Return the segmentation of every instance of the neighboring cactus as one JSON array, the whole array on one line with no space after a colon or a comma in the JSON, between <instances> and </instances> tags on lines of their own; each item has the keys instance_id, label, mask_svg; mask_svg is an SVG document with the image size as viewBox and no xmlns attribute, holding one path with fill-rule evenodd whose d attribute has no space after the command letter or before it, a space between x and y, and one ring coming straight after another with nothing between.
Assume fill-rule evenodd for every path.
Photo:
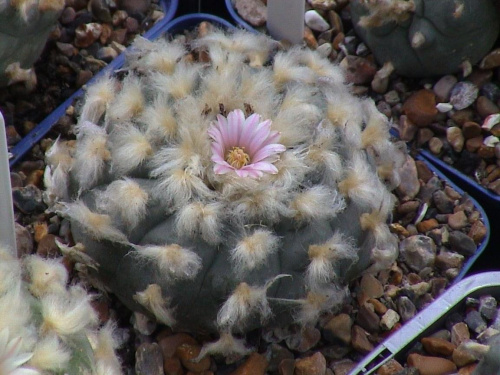
<instances>
[{"instance_id":1,"label":"neighboring cactus","mask_svg":"<svg viewBox=\"0 0 500 375\"><path fill-rule=\"evenodd\" d=\"M137 40L125 66L118 74L124 78L106 77L89 87L77 126L77 143L56 141L47 154L48 167L46 171L47 201L60 200L55 206L71 221L76 247L62 248L88 265L89 277L97 278L130 308L144 312L175 329L193 331L221 331L221 341L206 348L204 353L244 350L230 333L252 329L262 324L314 323L321 312L341 306L348 282L369 268L374 271L386 268L397 258L397 240L385 225L395 200L382 181L397 184L396 165L399 156L389 138L387 119L377 111L372 100L353 97L344 81L342 70L311 50L296 48L275 52L276 43L264 36L238 31L232 34L216 31L193 42L194 53L178 42ZM199 53L203 61L192 62Z\"/></svg>"},{"instance_id":2,"label":"neighboring cactus","mask_svg":"<svg viewBox=\"0 0 500 375\"><path fill-rule=\"evenodd\" d=\"M49 374L96 375L118 375L122 373L120 364L114 352L115 341L112 336L113 327L110 323L99 329L97 315L90 303L90 297L84 289L77 285L67 286L68 274L62 263L54 259L43 259L37 256L29 256L19 260L11 256L6 249L0 248L0 373L26 375Z\"/></svg>"},{"instance_id":3,"label":"neighboring cactus","mask_svg":"<svg viewBox=\"0 0 500 375\"><path fill-rule=\"evenodd\" d=\"M24 82L28 88L32 89L36 84L36 76L32 67L34 63L41 54L50 33L57 23L57 19L65 4L64 0L0 0L0 87L20 82Z\"/></svg>"},{"instance_id":4,"label":"neighboring cactus","mask_svg":"<svg viewBox=\"0 0 500 375\"><path fill-rule=\"evenodd\" d=\"M351 0L350 7L352 19L356 31L369 47L380 65L390 63L399 74L412 77L420 77L455 73L461 70L468 74L472 65L479 61L492 47L498 35L499 29L499 19L494 0Z\"/></svg>"}]
</instances>

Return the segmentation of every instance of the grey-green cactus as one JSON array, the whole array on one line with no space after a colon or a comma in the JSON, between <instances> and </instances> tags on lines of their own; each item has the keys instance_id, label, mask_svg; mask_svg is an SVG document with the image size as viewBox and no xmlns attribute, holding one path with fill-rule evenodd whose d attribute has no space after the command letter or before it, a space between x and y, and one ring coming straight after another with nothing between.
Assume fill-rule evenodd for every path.
<instances>
[{"instance_id":1,"label":"grey-green cactus","mask_svg":"<svg viewBox=\"0 0 500 375\"><path fill-rule=\"evenodd\" d=\"M28 256L20 260L13 257L5 248L0 248L0 353L0 366L2 373L9 374L36 375L41 374L108 375L118 375L122 373L120 364L115 352L115 340L113 336L113 327L111 323L99 328L97 315L90 303L91 297L80 285L67 286L68 276L65 266L57 259L43 259L37 256Z\"/></svg>"},{"instance_id":2,"label":"grey-green cactus","mask_svg":"<svg viewBox=\"0 0 500 375\"><path fill-rule=\"evenodd\" d=\"M376 59L381 65L390 63L399 74L412 77L421 77L454 73L464 71L467 75L472 65L479 61L492 47L498 35L500 20L493 0L351 0L350 7L353 23L356 31L369 47Z\"/></svg>"},{"instance_id":3,"label":"grey-green cactus","mask_svg":"<svg viewBox=\"0 0 500 375\"><path fill-rule=\"evenodd\" d=\"M64 6L64 0L20 0L8 1L0 1L0 87L20 82L25 83L28 88L33 88L36 83L36 77L32 66L41 54L50 33L53 29Z\"/></svg>"},{"instance_id":4,"label":"grey-green cactus","mask_svg":"<svg viewBox=\"0 0 500 375\"><path fill-rule=\"evenodd\" d=\"M116 294L130 308L141 311L178 330L222 332L221 340L203 352L228 352L231 346L242 349L231 333L249 330L263 324L314 323L321 312L339 307L345 299L347 282L363 273L387 268L397 257L397 241L385 224L394 200L386 184L397 184L395 145L390 142L387 119L376 110L373 101L352 96L340 68L308 49L276 50L277 44L268 38L240 31L229 34L217 30L191 44L190 48L208 58L197 62L188 47L178 42L137 40L121 73L122 80L110 75L89 88L78 122L76 143L57 141L47 155L48 163L46 174L47 200L71 221L76 248L66 249L88 266L89 274Z\"/></svg>"}]
</instances>

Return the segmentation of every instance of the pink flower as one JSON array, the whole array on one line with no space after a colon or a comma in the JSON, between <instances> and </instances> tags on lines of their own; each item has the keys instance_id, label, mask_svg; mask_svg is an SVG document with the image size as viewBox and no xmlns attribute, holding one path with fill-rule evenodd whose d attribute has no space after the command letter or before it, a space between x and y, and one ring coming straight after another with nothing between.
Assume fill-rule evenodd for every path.
<instances>
[{"instance_id":1,"label":"pink flower","mask_svg":"<svg viewBox=\"0 0 500 375\"><path fill-rule=\"evenodd\" d=\"M214 169L215 174L225 174L233 171L240 177L260 178L264 173L276 174L279 170L272 164L279 159L278 154L287 150L284 145L277 143L280 136L279 132L271 131L271 120L262 121L259 114L253 114L246 118L241 110L238 109L230 112L226 118L221 115L217 115L217 121L213 122L208 131L209 136L213 139L212 146L212 160L215 164Z\"/></svg>"}]
</instances>

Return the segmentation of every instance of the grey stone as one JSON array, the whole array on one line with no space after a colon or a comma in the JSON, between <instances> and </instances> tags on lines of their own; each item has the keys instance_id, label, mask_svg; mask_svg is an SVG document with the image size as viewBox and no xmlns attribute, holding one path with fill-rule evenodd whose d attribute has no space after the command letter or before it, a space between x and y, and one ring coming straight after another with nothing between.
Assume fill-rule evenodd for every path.
<instances>
[{"instance_id":1,"label":"grey stone","mask_svg":"<svg viewBox=\"0 0 500 375\"><path fill-rule=\"evenodd\" d=\"M433 90L438 100L442 102L447 102L450 97L450 92L457 82L457 78L453 75L445 75L438 80L434 85Z\"/></svg>"},{"instance_id":2,"label":"grey stone","mask_svg":"<svg viewBox=\"0 0 500 375\"><path fill-rule=\"evenodd\" d=\"M267 17L267 10L264 4L261 0L236 0L234 3L234 7L242 18L254 26L262 26L266 23Z\"/></svg>"},{"instance_id":3,"label":"grey stone","mask_svg":"<svg viewBox=\"0 0 500 375\"><path fill-rule=\"evenodd\" d=\"M359 309L356 319L356 323L367 331L371 333L375 333L379 331L380 324L380 320L379 316L375 313L371 304L365 303Z\"/></svg>"},{"instance_id":4,"label":"grey stone","mask_svg":"<svg viewBox=\"0 0 500 375\"><path fill-rule=\"evenodd\" d=\"M311 326L306 326L306 327L293 335L289 336L285 341L287 346L290 350L294 350L302 353L307 351L313 347L318 343L321 338L321 334L319 330Z\"/></svg>"},{"instance_id":5,"label":"grey stone","mask_svg":"<svg viewBox=\"0 0 500 375\"><path fill-rule=\"evenodd\" d=\"M464 255L467 256L473 255L476 251L477 247L473 240L464 233L460 231L451 231L449 238L449 242L452 250Z\"/></svg>"},{"instance_id":6,"label":"grey stone","mask_svg":"<svg viewBox=\"0 0 500 375\"><path fill-rule=\"evenodd\" d=\"M436 206L436 207L440 213L447 214L452 213L455 206L454 202L445 192L441 190L438 190L433 193L433 199Z\"/></svg>"},{"instance_id":7,"label":"grey stone","mask_svg":"<svg viewBox=\"0 0 500 375\"><path fill-rule=\"evenodd\" d=\"M306 12L304 17L306 25L313 30L320 32L324 32L330 28L330 26L326 20L315 10L310 10Z\"/></svg>"},{"instance_id":8,"label":"grey stone","mask_svg":"<svg viewBox=\"0 0 500 375\"><path fill-rule=\"evenodd\" d=\"M397 301L396 303L399 315L400 315L401 319L402 322L406 322L413 318L417 311L415 306L412 301L408 297L404 296L401 296Z\"/></svg>"},{"instance_id":9,"label":"grey stone","mask_svg":"<svg viewBox=\"0 0 500 375\"><path fill-rule=\"evenodd\" d=\"M467 314L464 320L464 321L468 326L470 330L478 334L484 331L487 327L487 325L485 321L481 315L477 310L472 310L467 313Z\"/></svg>"},{"instance_id":10,"label":"grey stone","mask_svg":"<svg viewBox=\"0 0 500 375\"><path fill-rule=\"evenodd\" d=\"M426 267L434 265L436 254L436 246L430 237L422 235L415 235L407 238L400 242L399 250L401 256L410 269L418 272Z\"/></svg>"},{"instance_id":11,"label":"grey stone","mask_svg":"<svg viewBox=\"0 0 500 375\"><path fill-rule=\"evenodd\" d=\"M42 199L42 193L39 188L34 185L27 185L27 186L18 188L13 190L13 202L16 208L26 214L45 211L46 207Z\"/></svg>"},{"instance_id":12,"label":"grey stone","mask_svg":"<svg viewBox=\"0 0 500 375\"><path fill-rule=\"evenodd\" d=\"M497 303L496 299L492 296L483 296L480 298L479 311L482 316L488 320L492 320L496 318L497 314Z\"/></svg>"},{"instance_id":13,"label":"grey stone","mask_svg":"<svg viewBox=\"0 0 500 375\"><path fill-rule=\"evenodd\" d=\"M472 373L472 375L486 375L484 374L493 375L500 375L500 335L498 335L489 340L490 349L484 357L478 364Z\"/></svg>"},{"instance_id":14,"label":"grey stone","mask_svg":"<svg viewBox=\"0 0 500 375\"><path fill-rule=\"evenodd\" d=\"M29 231L21 225L15 222L15 231L17 250L17 254L19 258L26 255L32 254L34 249L33 238Z\"/></svg>"},{"instance_id":15,"label":"grey stone","mask_svg":"<svg viewBox=\"0 0 500 375\"><path fill-rule=\"evenodd\" d=\"M163 359L160 347L157 343L142 343L138 348L136 352L136 359L135 370L137 375L164 375L163 364Z\"/></svg>"},{"instance_id":16,"label":"grey stone","mask_svg":"<svg viewBox=\"0 0 500 375\"><path fill-rule=\"evenodd\" d=\"M450 102L456 110L464 109L473 104L476 99L478 95L478 89L473 83L465 81L457 83L452 89L450 93Z\"/></svg>"},{"instance_id":17,"label":"grey stone","mask_svg":"<svg viewBox=\"0 0 500 375\"><path fill-rule=\"evenodd\" d=\"M405 162L399 170L399 175L401 179L401 184L397 187L396 192L402 200L410 200L414 198L419 192L420 188L420 184L418 179L418 175L416 166L415 161L412 157L408 156Z\"/></svg>"}]
</instances>

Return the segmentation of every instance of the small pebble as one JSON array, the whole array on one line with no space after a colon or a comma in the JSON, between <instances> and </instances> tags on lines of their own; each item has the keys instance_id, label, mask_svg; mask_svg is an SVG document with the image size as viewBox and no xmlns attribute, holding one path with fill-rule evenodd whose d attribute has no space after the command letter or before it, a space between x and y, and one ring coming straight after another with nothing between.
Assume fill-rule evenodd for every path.
<instances>
[{"instance_id":1,"label":"small pebble","mask_svg":"<svg viewBox=\"0 0 500 375\"><path fill-rule=\"evenodd\" d=\"M135 371L137 375L164 375L163 366L163 361L160 348L157 343L143 343L137 348L135 356L136 358Z\"/></svg>"},{"instance_id":2,"label":"small pebble","mask_svg":"<svg viewBox=\"0 0 500 375\"><path fill-rule=\"evenodd\" d=\"M403 111L415 125L422 127L430 125L435 118L438 112L436 108L436 95L430 90L423 89L413 93L403 104Z\"/></svg>"},{"instance_id":3,"label":"small pebble","mask_svg":"<svg viewBox=\"0 0 500 375\"><path fill-rule=\"evenodd\" d=\"M269 363L265 356L254 352L249 355L249 356L236 370L231 373L231 375L265 375ZM190 370L194 372L196 371Z\"/></svg>"},{"instance_id":4,"label":"small pebble","mask_svg":"<svg viewBox=\"0 0 500 375\"><path fill-rule=\"evenodd\" d=\"M460 231L454 231L450 232L449 242L452 250L464 255L469 256L473 255L476 251L477 247L473 240L464 233Z\"/></svg>"},{"instance_id":5,"label":"small pebble","mask_svg":"<svg viewBox=\"0 0 500 375\"><path fill-rule=\"evenodd\" d=\"M320 352L316 352L316 353L308 357L297 359L295 362L295 370L294 375L324 375L326 371L326 360L324 356Z\"/></svg>"},{"instance_id":6,"label":"small pebble","mask_svg":"<svg viewBox=\"0 0 500 375\"><path fill-rule=\"evenodd\" d=\"M452 89L450 93L450 102L456 110L464 109L470 106L476 99L478 95L478 89L475 85L470 82L464 81L457 83Z\"/></svg>"},{"instance_id":7,"label":"small pebble","mask_svg":"<svg viewBox=\"0 0 500 375\"><path fill-rule=\"evenodd\" d=\"M326 20L315 10L308 10L310 11L306 11L304 16L305 24L314 31L323 32L329 29L331 27L330 26Z\"/></svg>"},{"instance_id":8,"label":"small pebble","mask_svg":"<svg viewBox=\"0 0 500 375\"><path fill-rule=\"evenodd\" d=\"M423 356L419 354L415 353L411 353L408 357L407 361L409 366L414 367L418 370L420 375L446 375L451 374L457 370L457 366L451 361L447 359L438 357L430 356Z\"/></svg>"},{"instance_id":9,"label":"small pebble","mask_svg":"<svg viewBox=\"0 0 500 375\"><path fill-rule=\"evenodd\" d=\"M500 66L500 48L497 48L488 53L481 61L479 65L480 69L492 69L497 67Z\"/></svg>"},{"instance_id":10,"label":"small pebble","mask_svg":"<svg viewBox=\"0 0 500 375\"><path fill-rule=\"evenodd\" d=\"M433 89L437 99L440 102L447 102L450 97L450 93L452 89L457 82L457 78L453 75L446 75L442 77L434 84Z\"/></svg>"},{"instance_id":11,"label":"small pebble","mask_svg":"<svg viewBox=\"0 0 500 375\"><path fill-rule=\"evenodd\" d=\"M410 269L418 272L419 271L426 267L434 265L436 254L436 247L431 238L423 235L415 235L407 238L400 242L399 248L401 256Z\"/></svg>"},{"instance_id":12,"label":"small pebble","mask_svg":"<svg viewBox=\"0 0 500 375\"><path fill-rule=\"evenodd\" d=\"M259 27L265 25L267 18L267 9L264 3L260 0L234 0L234 6L237 11L241 17L253 26Z\"/></svg>"}]
</instances>

